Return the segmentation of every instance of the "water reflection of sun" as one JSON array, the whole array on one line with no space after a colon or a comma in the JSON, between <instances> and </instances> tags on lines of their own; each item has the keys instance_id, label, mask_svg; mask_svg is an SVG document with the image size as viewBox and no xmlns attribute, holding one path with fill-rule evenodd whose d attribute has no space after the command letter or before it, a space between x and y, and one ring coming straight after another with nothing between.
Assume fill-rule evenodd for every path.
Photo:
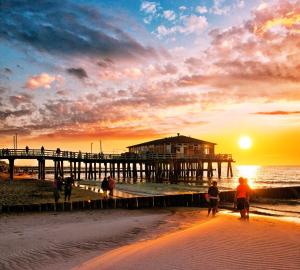
<instances>
[{"instance_id":1,"label":"water reflection of sun","mask_svg":"<svg viewBox=\"0 0 300 270\"><path fill-rule=\"evenodd\" d=\"M236 183L238 186L238 179L239 177L243 177L248 179L248 184L251 188L255 188L256 184L257 174L258 170L260 167L261 166L253 165L239 165L238 167L237 165L238 175L238 176L236 180L237 181Z\"/></svg>"}]
</instances>

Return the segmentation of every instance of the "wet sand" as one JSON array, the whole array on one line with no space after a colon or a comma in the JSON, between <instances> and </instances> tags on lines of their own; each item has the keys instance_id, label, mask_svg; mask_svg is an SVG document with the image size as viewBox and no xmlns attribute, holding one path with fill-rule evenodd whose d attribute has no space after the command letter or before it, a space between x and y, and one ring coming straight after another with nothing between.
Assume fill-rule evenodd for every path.
<instances>
[{"instance_id":1,"label":"wet sand","mask_svg":"<svg viewBox=\"0 0 300 270\"><path fill-rule=\"evenodd\" d=\"M195 223L185 230L169 233L156 239L137 243L119 248L106 253L72 269L75 270L93 270L98 269L105 270L120 269L124 270L129 269L141 270L152 269L162 269L166 270L187 269L191 270L206 269L276 269L280 270L285 269L300 269L300 225L296 223L283 221L273 218L258 216L252 217L249 222L238 220L237 214L233 216L220 213L216 218L202 218L205 222Z\"/></svg>"}]
</instances>

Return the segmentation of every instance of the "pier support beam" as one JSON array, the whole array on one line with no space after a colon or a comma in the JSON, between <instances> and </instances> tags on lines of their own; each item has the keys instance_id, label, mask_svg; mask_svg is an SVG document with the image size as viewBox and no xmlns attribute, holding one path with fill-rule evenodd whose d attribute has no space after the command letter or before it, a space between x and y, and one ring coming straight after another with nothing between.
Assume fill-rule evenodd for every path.
<instances>
[{"instance_id":1,"label":"pier support beam","mask_svg":"<svg viewBox=\"0 0 300 270\"><path fill-rule=\"evenodd\" d=\"M227 177L233 177L232 166L231 162L229 160L227 167Z\"/></svg>"},{"instance_id":2,"label":"pier support beam","mask_svg":"<svg viewBox=\"0 0 300 270\"><path fill-rule=\"evenodd\" d=\"M79 160L78 165L78 180L80 180L81 174L81 163Z\"/></svg>"},{"instance_id":3,"label":"pier support beam","mask_svg":"<svg viewBox=\"0 0 300 270\"><path fill-rule=\"evenodd\" d=\"M14 178L14 160L15 159L11 158L9 160L9 176L12 181Z\"/></svg>"},{"instance_id":4,"label":"pier support beam","mask_svg":"<svg viewBox=\"0 0 300 270\"><path fill-rule=\"evenodd\" d=\"M220 180L221 176L221 162L218 162L218 177Z\"/></svg>"},{"instance_id":5,"label":"pier support beam","mask_svg":"<svg viewBox=\"0 0 300 270\"><path fill-rule=\"evenodd\" d=\"M45 180L45 159L41 158L43 159L38 159L38 179L41 180Z\"/></svg>"}]
</instances>

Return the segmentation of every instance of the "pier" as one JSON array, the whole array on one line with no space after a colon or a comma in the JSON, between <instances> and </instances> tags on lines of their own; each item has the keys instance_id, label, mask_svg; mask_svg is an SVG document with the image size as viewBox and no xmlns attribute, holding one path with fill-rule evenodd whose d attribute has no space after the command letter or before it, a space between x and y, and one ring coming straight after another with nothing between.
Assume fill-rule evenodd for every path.
<instances>
[{"instance_id":1,"label":"pier","mask_svg":"<svg viewBox=\"0 0 300 270\"><path fill-rule=\"evenodd\" d=\"M204 172L209 179L216 173L218 178L222 178L222 163L227 164L227 177L233 177L232 166L233 161L231 154L210 154L187 157L179 157L174 154L157 154L153 153L137 155L139 154L130 155L122 154L118 155L114 154L98 154L66 151L62 151L58 148L57 150L35 149L4 149L0 150L0 160L8 160L9 168L9 175L12 180L14 179L15 165L15 160L37 160L37 165L38 179L44 180L47 170L46 161L53 161L53 166L51 172L55 178L59 176L64 177L68 175L73 175L76 180L100 180L104 177L110 175L118 181L127 181L129 178L136 182L138 178L147 182L155 182L159 183L166 182L172 183L185 182L190 182L192 178L199 182L204 178ZM213 169L213 164L216 164L216 169Z\"/></svg>"}]
</instances>

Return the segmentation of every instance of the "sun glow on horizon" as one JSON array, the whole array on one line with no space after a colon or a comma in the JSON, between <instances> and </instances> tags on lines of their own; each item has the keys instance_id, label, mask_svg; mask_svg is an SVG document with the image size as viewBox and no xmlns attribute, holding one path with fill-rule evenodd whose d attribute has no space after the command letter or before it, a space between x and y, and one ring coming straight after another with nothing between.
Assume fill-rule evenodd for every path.
<instances>
[{"instance_id":1,"label":"sun glow on horizon","mask_svg":"<svg viewBox=\"0 0 300 270\"><path fill-rule=\"evenodd\" d=\"M238 176L241 177L247 178L248 182L248 185L251 187L249 188L254 188L255 186L255 182L257 178L257 175L259 168L260 170L260 166L256 165L238 165L237 168L238 172ZM238 177L237 179L236 186L238 183Z\"/></svg>"},{"instance_id":2,"label":"sun glow on horizon","mask_svg":"<svg viewBox=\"0 0 300 270\"><path fill-rule=\"evenodd\" d=\"M252 139L248 136L242 136L241 138L240 136L239 143L240 148L244 149L248 149L251 148L252 144Z\"/></svg>"}]
</instances>

